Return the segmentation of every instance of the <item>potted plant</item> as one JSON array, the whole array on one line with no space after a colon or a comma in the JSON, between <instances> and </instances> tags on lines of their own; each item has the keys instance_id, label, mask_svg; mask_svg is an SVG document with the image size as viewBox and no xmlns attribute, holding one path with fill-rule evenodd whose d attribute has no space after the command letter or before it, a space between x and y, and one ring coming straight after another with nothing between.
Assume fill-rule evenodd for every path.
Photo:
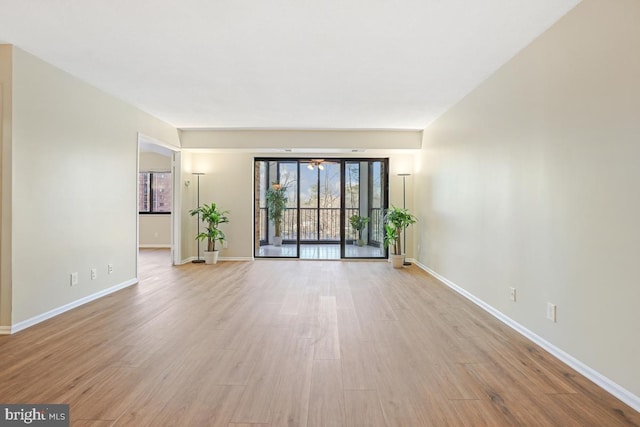
<instances>
[{"instance_id":1,"label":"potted plant","mask_svg":"<svg viewBox=\"0 0 640 427\"><path fill-rule=\"evenodd\" d=\"M205 231L199 233L196 237L197 240L207 240L207 250L204 252L205 264L216 264L218 259L219 252L216 248L216 242L223 243L225 239L223 231L219 228L220 224L229 222L227 215L230 211L221 211L214 202L209 205L205 204L189 212L192 217L200 213L201 220L207 224Z\"/></svg>"},{"instance_id":2,"label":"potted plant","mask_svg":"<svg viewBox=\"0 0 640 427\"><path fill-rule=\"evenodd\" d=\"M391 259L394 268L403 268L405 254L402 253L401 234L408 226L416 222L416 218L406 209L394 207L392 206L385 214L384 221L385 225L384 248L391 246L392 250Z\"/></svg>"},{"instance_id":3,"label":"potted plant","mask_svg":"<svg viewBox=\"0 0 640 427\"><path fill-rule=\"evenodd\" d=\"M357 246L364 246L365 242L362 238L362 232L370 220L370 218L357 215L354 215L349 218L350 226L358 232Z\"/></svg>"},{"instance_id":4,"label":"potted plant","mask_svg":"<svg viewBox=\"0 0 640 427\"><path fill-rule=\"evenodd\" d=\"M282 241L281 230L287 203L288 202L287 187L281 185L277 182L273 182L271 187L267 191L266 196L269 220L273 223L275 228L274 239L274 246L282 246Z\"/></svg>"}]
</instances>

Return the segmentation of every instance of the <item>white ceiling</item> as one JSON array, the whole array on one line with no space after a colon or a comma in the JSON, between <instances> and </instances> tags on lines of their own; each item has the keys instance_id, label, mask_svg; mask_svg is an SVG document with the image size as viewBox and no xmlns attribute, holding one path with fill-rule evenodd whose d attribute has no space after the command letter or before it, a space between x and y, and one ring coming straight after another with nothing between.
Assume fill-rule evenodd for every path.
<instances>
[{"instance_id":1,"label":"white ceiling","mask_svg":"<svg viewBox=\"0 0 640 427\"><path fill-rule=\"evenodd\" d=\"M0 0L0 38L180 128L374 129L422 129L460 99L580 1L575 0L181 0Z\"/></svg>"}]
</instances>

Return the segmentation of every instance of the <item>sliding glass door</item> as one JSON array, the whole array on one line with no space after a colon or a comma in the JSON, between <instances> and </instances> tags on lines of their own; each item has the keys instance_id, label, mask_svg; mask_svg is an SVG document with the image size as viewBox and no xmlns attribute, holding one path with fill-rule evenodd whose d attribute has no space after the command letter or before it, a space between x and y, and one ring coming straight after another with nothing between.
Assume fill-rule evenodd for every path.
<instances>
[{"instance_id":1,"label":"sliding glass door","mask_svg":"<svg viewBox=\"0 0 640 427\"><path fill-rule=\"evenodd\" d=\"M382 214L387 204L386 190L387 186L387 159L282 159L255 159L255 257L291 257L305 259L386 258L386 252L382 246ZM359 218L362 228L355 222Z\"/></svg>"}]
</instances>

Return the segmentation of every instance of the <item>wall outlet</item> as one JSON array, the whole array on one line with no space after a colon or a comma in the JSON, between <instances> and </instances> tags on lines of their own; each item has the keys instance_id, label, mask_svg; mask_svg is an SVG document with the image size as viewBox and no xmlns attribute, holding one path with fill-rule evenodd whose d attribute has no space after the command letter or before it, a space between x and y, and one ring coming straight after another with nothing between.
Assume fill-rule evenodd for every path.
<instances>
[{"instance_id":1,"label":"wall outlet","mask_svg":"<svg viewBox=\"0 0 640 427\"><path fill-rule=\"evenodd\" d=\"M91 280L93 280L97 279L97 270L96 268L92 268L91 271Z\"/></svg>"},{"instance_id":2,"label":"wall outlet","mask_svg":"<svg viewBox=\"0 0 640 427\"><path fill-rule=\"evenodd\" d=\"M74 286L78 284L78 272L74 272L70 274L70 286Z\"/></svg>"},{"instance_id":3,"label":"wall outlet","mask_svg":"<svg viewBox=\"0 0 640 427\"><path fill-rule=\"evenodd\" d=\"M510 300L514 302L516 301L516 289L514 287L510 287L509 289L510 295Z\"/></svg>"},{"instance_id":4,"label":"wall outlet","mask_svg":"<svg viewBox=\"0 0 640 427\"><path fill-rule=\"evenodd\" d=\"M228 248L228 243L225 239L223 242L223 247L224 249Z\"/></svg>"},{"instance_id":5,"label":"wall outlet","mask_svg":"<svg viewBox=\"0 0 640 427\"><path fill-rule=\"evenodd\" d=\"M113 272L113 264L108 264L108 269L107 267L108 274L112 274Z\"/></svg>"},{"instance_id":6,"label":"wall outlet","mask_svg":"<svg viewBox=\"0 0 640 427\"><path fill-rule=\"evenodd\" d=\"M553 321L554 323L557 322L557 309L556 305L548 302L547 305L547 319Z\"/></svg>"}]
</instances>

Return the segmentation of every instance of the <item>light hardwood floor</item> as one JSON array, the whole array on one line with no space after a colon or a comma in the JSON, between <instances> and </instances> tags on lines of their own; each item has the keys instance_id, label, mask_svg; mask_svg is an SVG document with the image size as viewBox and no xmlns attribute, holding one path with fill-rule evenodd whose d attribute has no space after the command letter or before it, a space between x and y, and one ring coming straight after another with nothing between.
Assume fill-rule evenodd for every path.
<instances>
[{"instance_id":1,"label":"light hardwood floor","mask_svg":"<svg viewBox=\"0 0 640 427\"><path fill-rule=\"evenodd\" d=\"M383 262L284 261L224 262L214 266L198 264L170 267L168 251L146 250L141 253L141 283L81 307L12 336L0 337L0 403L70 403L73 426L221 426L225 427L328 426L607 426L640 425L640 415L414 266L396 271Z\"/></svg>"}]
</instances>

